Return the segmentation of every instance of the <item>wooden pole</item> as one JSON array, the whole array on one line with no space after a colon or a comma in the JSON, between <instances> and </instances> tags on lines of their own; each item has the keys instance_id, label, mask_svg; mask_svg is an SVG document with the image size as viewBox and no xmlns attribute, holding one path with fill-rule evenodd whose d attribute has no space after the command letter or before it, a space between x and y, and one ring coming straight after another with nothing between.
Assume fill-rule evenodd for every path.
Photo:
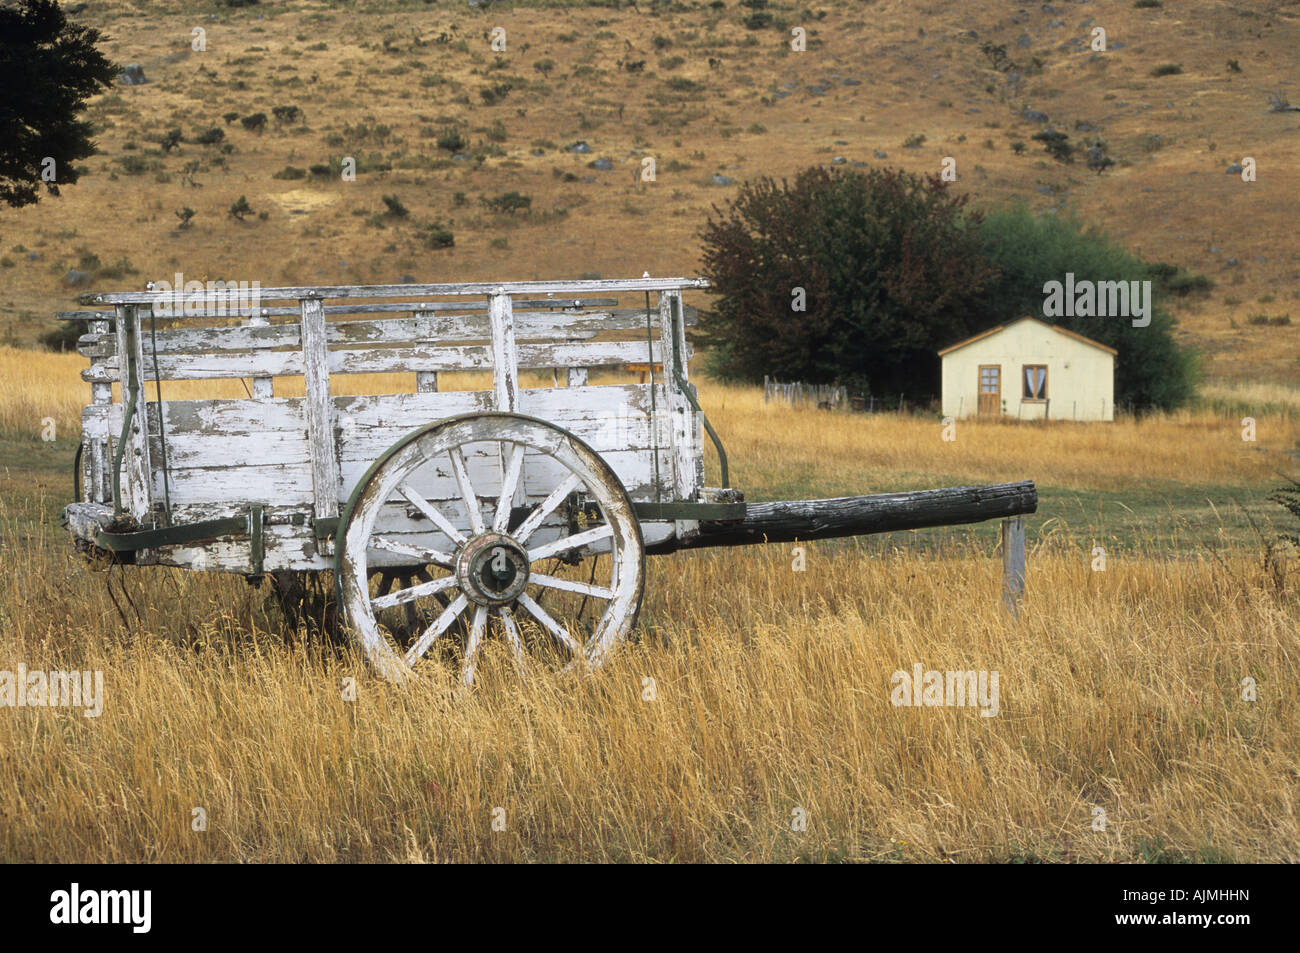
<instances>
[{"instance_id":1,"label":"wooden pole","mask_svg":"<svg viewBox=\"0 0 1300 953\"><path fill-rule=\"evenodd\" d=\"M1004 519L1001 526L1001 537L1003 560L1003 581L1002 594L1004 607L1014 616L1018 614L1018 605L1025 591L1026 581L1025 527L1023 518L1018 516L1014 518Z\"/></svg>"},{"instance_id":2,"label":"wooden pole","mask_svg":"<svg viewBox=\"0 0 1300 953\"><path fill-rule=\"evenodd\" d=\"M647 552L658 554L682 549L813 540L865 535L946 525L959 525L1035 512L1037 503L1036 488L1031 480L1016 483L952 488L816 500L798 500L748 504L745 519L732 522L701 522L699 534L687 540L672 539L647 547ZM1021 576L1023 580L1023 525L1021 521Z\"/></svg>"}]
</instances>

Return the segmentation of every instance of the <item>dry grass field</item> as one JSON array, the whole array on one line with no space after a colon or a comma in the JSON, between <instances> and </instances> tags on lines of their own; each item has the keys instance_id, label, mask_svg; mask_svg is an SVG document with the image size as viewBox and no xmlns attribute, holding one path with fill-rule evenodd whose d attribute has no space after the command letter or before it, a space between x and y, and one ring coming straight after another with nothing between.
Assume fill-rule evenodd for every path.
<instances>
[{"instance_id":1,"label":"dry grass field","mask_svg":"<svg viewBox=\"0 0 1300 953\"><path fill-rule=\"evenodd\" d=\"M495 648L468 696L437 670L407 691L380 682L355 655L290 631L265 592L236 579L160 568L94 571L75 556L54 515L68 496L69 447L10 431L0 514L0 665L104 671L104 715L92 720L73 710L10 710L0 721L0 858L19 861L521 860L534 861L1293 861L1300 858L1297 650L1300 598L1294 571L1279 588L1231 500L1242 500L1272 536L1265 493L1300 433L1292 415L1261 418L1258 449L1245 450L1232 422L1208 411L1106 425L972 425L947 444L929 415L850 416L765 407L758 391L703 382L705 406L727 441L737 479L753 499L1034 477L1045 499L1031 525L1027 601L1015 620L999 604L1000 564L989 532L921 531L849 543L809 544L801 573L791 544L650 558L646 601L635 637L599 674L562 676L535 670L522 682ZM913 668L999 672L999 714L982 718L978 708L908 708L891 705L891 674ZM35 413L74 413L76 357L51 355L29 369L26 396L4 402L6 424ZM1144 503L1141 485L1159 467L1166 490ZM1076 496L1098 501L1074 522L1061 515ZM1111 549L1105 572L1093 571L1093 544ZM193 809L206 811L207 831L191 831ZM1256 679L1257 700L1242 700L1242 679ZM343 700L344 678L357 679L356 701ZM1108 513L1146 507L1131 524ZM1094 808L1106 811L1106 831L1093 831ZM807 829L791 829L798 808Z\"/></svg>"},{"instance_id":2,"label":"dry grass field","mask_svg":"<svg viewBox=\"0 0 1300 953\"><path fill-rule=\"evenodd\" d=\"M210 1L86 0L76 20L105 29L111 56L143 65L149 84L114 89L91 104L101 152L63 196L0 218L0 669L103 671L104 711L0 708L0 862L495 861L1300 862L1300 561L1266 567L1265 547L1295 522L1267 498L1300 457L1300 321L1282 322L1300 300L1294 220L1300 114L1268 112L1268 93L1292 90L1300 11L1285 1L1171 0L1152 10L1126 0L1010 6L987 0L768 4L782 26L806 24L809 51L790 53L787 30L745 28L739 5L639 3L640 11L543 0L471 9L461 0L270 0L236 10ZM81 356L29 349L80 291L132 289L174 273L271 285L696 274L702 219L744 179L844 160L934 173L948 155L976 206L1015 199L1098 223L1138 252L1214 278L1212 291L1174 302L1183 341L1203 351L1208 378L1192 409L1105 424L961 422L949 443L935 413L845 415L764 405L760 390L700 379L703 405L728 446L734 482L754 501L1034 479L1041 503L1029 523L1028 593L1015 618L1001 607L997 523L807 544L799 571L794 544L683 553L648 560L645 604L634 636L599 673L516 675L501 650L490 648L472 693L435 669L404 690L377 680L357 654L290 628L266 590L211 573L88 566L59 525L87 393ZM891 704L891 677L921 668L998 672L998 712ZM1041 110L1074 141L1100 134L1118 165L1101 176L1043 155L1023 110ZM414 389L410 374L334 379L335 393ZM167 398L242 395L233 382L168 386ZM252 131L239 118L295 104L302 118ZM495 212L482 201L514 190L532 198L528 213ZM983 41L1006 45L1017 80L979 51ZM1223 173L1244 155L1258 159L1258 182ZM1095 57L1086 47L1093 24L1106 27L1112 50ZM357 158L356 182L310 168ZM658 180L636 185L631 170L654 156ZM481 376L445 374L442 388L483 387ZM428 247L433 224L454 232L454 247ZM226 212L242 194L254 211L241 223ZM507 51L490 50L488 32L506 29ZM167 151L157 141L174 127L185 141ZM90 285L68 285L68 269L87 271Z\"/></svg>"}]
</instances>

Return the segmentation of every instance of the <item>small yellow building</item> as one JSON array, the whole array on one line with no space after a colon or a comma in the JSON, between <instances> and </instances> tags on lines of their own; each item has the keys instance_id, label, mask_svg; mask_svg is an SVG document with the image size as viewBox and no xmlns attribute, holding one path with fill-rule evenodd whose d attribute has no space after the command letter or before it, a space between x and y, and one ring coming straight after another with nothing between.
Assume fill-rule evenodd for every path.
<instances>
[{"instance_id":1,"label":"small yellow building","mask_svg":"<svg viewBox=\"0 0 1300 953\"><path fill-rule=\"evenodd\" d=\"M1069 330L1026 316L996 327L937 352L942 360L942 415L958 419L979 415L1003 415L1025 420L1044 419L1095 421L1114 421L1114 349Z\"/></svg>"}]
</instances>

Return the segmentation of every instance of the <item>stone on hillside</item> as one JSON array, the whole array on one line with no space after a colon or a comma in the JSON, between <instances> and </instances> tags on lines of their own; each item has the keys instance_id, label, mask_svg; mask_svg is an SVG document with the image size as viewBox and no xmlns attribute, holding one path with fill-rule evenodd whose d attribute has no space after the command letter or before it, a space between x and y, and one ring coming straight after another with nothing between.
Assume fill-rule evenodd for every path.
<instances>
[{"instance_id":1,"label":"stone on hillside","mask_svg":"<svg viewBox=\"0 0 1300 953\"><path fill-rule=\"evenodd\" d=\"M1021 117L1026 120L1037 123L1047 123L1049 119L1048 115L1040 111L1027 109L1022 112Z\"/></svg>"},{"instance_id":2,"label":"stone on hillside","mask_svg":"<svg viewBox=\"0 0 1300 953\"><path fill-rule=\"evenodd\" d=\"M588 143L584 141L577 141L568 148L569 153L582 154L589 154L592 150Z\"/></svg>"},{"instance_id":3,"label":"stone on hillside","mask_svg":"<svg viewBox=\"0 0 1300 953\"><path fill-rule=\"evenodd\" d=\"M144 84L148 82L142 66L136 63L126 65L119 73L118 80L122 85L133 86Z\"/></svg>"},{"instance_id":4,"label":"stone on hillside","mask_svg":"<svg viewBox=\"0 0 1300 953\"><path fill-rule=\"evenodd\" d=\"M599 158L589 163L588 162L588 167L600 171L607 171L612 169L613 165L612 161L607 158Z\"/></svg>"},{"instance_id":5,"label":"stone on hillside","mask_svg":"<svg viewBox=\"0 0 1300 953\"><path fill-rule=\"evenodd\" d=\"M67 286L74 287L83 286L89 284L91 279L89 274L83 271L76 269L71 269L64 275L64 281Z\"/></svg>"},{"instance_id":6,"label":"stone on hillside","mask_svg":"<svg viewBox=\"0 0 1300 953\"><path fill-rule=\"evenodd\" d=\"M1239 175L1243 170L1242 166L1238 163L1233 163L1226 168L1226 174L1234 175Z\"/></svg>"},{"instance_id":7,"label":"stone on hillside","mask_svg":"<svg viewBox=\"0 0 1300 953\"><path fill-rule=\"evenodd\" d=\"M716 173L711 177L711 184L717 186L729 186L735 183L732 178Z\"/></svg>"}]
</instances>

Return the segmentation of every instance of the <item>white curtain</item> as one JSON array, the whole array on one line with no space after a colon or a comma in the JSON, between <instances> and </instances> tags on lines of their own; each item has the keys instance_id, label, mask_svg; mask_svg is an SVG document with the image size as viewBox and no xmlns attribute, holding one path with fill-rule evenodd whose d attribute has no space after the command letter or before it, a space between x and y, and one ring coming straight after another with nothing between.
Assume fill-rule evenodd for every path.
<instances>
[{"instance_id":1,"label":"white curtain","mask_svg":"<svg viewBox=\"0 0 1300 953\"><path fill-rule=\"evenodd\" d=\"M1025 367L1026 388L1030 398L1036 400L1044 398L1046 369L1042 367Z\"/></svg>"}]
</instances>

